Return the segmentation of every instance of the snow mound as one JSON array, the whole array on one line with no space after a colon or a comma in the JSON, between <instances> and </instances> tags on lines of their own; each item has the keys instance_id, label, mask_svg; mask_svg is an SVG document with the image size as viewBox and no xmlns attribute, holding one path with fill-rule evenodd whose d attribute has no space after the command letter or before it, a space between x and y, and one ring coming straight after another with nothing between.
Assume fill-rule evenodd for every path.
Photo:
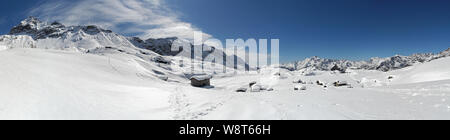
<instances>
[{"instance_id":1,"label":"snow mound","mask_svg":"<svg viewBox=\"0 0 450 140\"><path fill-rule=\"evenodd\" d=\"M0 46L0 51L2 51L8 49L8 47L1 45Z\"/></svg>"}]
</instances>

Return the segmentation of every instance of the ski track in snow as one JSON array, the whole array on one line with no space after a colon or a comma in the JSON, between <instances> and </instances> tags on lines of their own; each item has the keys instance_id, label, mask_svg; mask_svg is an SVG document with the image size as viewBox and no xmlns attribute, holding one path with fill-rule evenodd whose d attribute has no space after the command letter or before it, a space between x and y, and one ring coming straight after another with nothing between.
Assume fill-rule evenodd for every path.
<instances>
[{"instance_id":1,"label":"ski track in snow","mask_svg":"<svg viewBox=\"0 0 450 140\"><path fill-rule=\"evenodd\" d=\"M192 103L189 99L187 94L179 87L175 87L175 92L171 96L169 101L175 114L172 118L172 119L179 120L197 120L202 119L202 117L207 115L211 112L215 111L215 110L223 105L225 101L216 101L218 102L210 101L214 103L212 103L208 102L207 105L202 105L201 109L196 109L192 107L194 103Z\"/></svg>"}]
</instances>

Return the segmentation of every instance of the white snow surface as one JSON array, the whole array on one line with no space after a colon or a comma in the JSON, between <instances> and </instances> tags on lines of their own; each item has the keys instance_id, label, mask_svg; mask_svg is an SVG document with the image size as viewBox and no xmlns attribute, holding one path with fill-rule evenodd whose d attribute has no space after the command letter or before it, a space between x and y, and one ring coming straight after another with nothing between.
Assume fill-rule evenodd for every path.
<instances>
[{"instance_id":1,"label":"white snow surface","mask_svg":"<svg viewBox=\"0 0 450 140\"><path fill-rule=\"evenodd\" d=\"M164 119L197 120L207 119L220 120L226 119L261 120L335 119L341 120L354 119L450 119L450 58L444 58L389 72L365 70L351 70L343 74L334 72L318 71L310 70L306 76L304 71L290 71L273 68L263 68L259 74L255 73L233 75L229 74L215 75L211 82L214 88L199 88L191 87L181 67L168 68L154 62L149 61L144 57L122 53L108 53L94 54L59 50L16 47L7 49L0 44L0 119L145 119ZM249 92L241 93L235 92L237 88L246 87L253 81L257 81L258 86L275 89L271 91ZM335 87L331 84L337 81L347 81L352 87ZM306 90L293 90L300 83L291 83L300 79L307 83L302 85ZM328 87L316 85L318 80ZM168 77L167 81L161 79L161 77Z\"/></svg>"},{"instance_id":2,"label":"white snow surface","mask_svg":"<svg viewBox=\"0 0 450 140\"><path fill-rule=\"evenodd\" d=\"M0 51L7 50L9 48L6 46L0 45Z\"/></svg>"},{"instance_id":3,"label":"white snow surface","mask_svg":"<svg viewBox=\"0 0 450 140\"><path fill-rule=\"evenodd\" d=\"M338 63L345 67L354 67L351 62L320 59L319 58L309 59L303 63L297 63L296 71L263 66L259 73L252 72L248 73L242 72L243 64L237 72L231 71L226 74L216 74L224 69L220 65L200 71L203 61L193 61L193 66L179 63L186 57L174 56L162 56L143 46L137 46L129 38L92 26L81 26L61 27L57 24L45 24L34 18L29 18L14 28L14 34L0 36L0 119L23 119L27 120L42 119L124 119L129 120L156 119L195 120L209 119L218 120L228 119L251 120L347 119L450 119L450 66L449 49L437 55L426 54L403 57L399 56L393 57L383 63L383 70L391 70L387 72L364 69L347 69L346 73L322 71ZM211 87L197 88L190 86L191 71L194 67L194 73L212 74ZM349 86L333 87L335 81L346 81ZM235 91L241 88L247 88L247 92L241 93ZM155 49L164 52L167 46L163 46ZM382 63L377 58L370 63ZM22 28L29 23L32 29ZM46 34L47 28L56 31ZM249 87L249 83L256 81L256 85ZM413 65L404 68L398 64ZM306 90L294 90L294 87L299 87ZM205 62L205 66L211 66L211 63ZM411 63L417 60L424 63ZM303 83L292 83L299 80Z\"/></svg>"},{"instance_id":4,"label":"white snow surface","mask_svg":"<svg viewBox=\"0 0 450 140\"><path fill-rule=\"evenodd\" d=\"M402 70L398 70L391 73L396 74L402 76L400 80L394 81L392 82L397 83L411 83L428 82L444 80L449 80L450 74L450 63L448 58L444 58L446 59L438 59L431 62L430 63L432 64L424 65L418 65L415 67L407 68Z\"/></svg>"}]
</instances>

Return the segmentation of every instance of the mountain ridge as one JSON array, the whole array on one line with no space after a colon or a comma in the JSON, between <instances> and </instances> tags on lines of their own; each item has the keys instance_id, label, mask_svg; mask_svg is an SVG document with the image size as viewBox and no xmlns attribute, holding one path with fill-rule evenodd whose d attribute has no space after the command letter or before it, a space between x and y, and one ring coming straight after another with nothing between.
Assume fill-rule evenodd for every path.
<instances>
[{"instance_id":1,"label":"mountain ridge","mask_svg":"<svg viewBox=\"0 0 450 140\"><path fill-rule=\"evenodd\" d=\"M388 71L400 69L411 66L417 63L423 63L450 56L450 48L448 49L436 54L430 53L419 53L413 54L409 56L396 55L391 57L382 58L376 57L369 59L371 60L356 61L341 59L331 59L321 58L317 56L307 58L303 60L287 63L282 65L281 67L292 71L297 70L306 69L306 68L318 70L327 71L331 70L335 65L342 69L350 69L348 68L356 69L377 70L386 72Z\"/></svg>"},{"instance_id":2,"label":"mountain ridge","mask_svg":"<svg viewBox=\"0 0 450 140\"><path fill-rule=\"evenodd\" d=\"M88 25L66 26L56 21L51 23L40 21L38 18L30 16L22 21L18 25L13 27L7 35L0 36L0 45L6 46L9 48L21 47L38 48L50 49L69 50L73 50L81 52L90 53L94 52L101 53L111 48L120 51L138 55L156 53L151 56L161 55L162 56L176 56L180 55L184 57L190 57L201 61L210 55L225 55L229 60L236 55L229 55L219 49L215 49L215 47L206 45L199 46L195 46L190 42L176 37L164 38L154 38L142 39L138 37L131 37L123 36L112 31L104 29L95 25ZM203 54L202 58L193 57L188 53L181 53L182 50L174 52L170 49L175 40L182 41L191 45L193 51L196 51L195 54ZM237 63L247 65L243 59L237 57ZM229 65L235 63L224 60L223 64ZM221 57L222 56L217 56L214 58Z\"/></svg>"}]
</instances>

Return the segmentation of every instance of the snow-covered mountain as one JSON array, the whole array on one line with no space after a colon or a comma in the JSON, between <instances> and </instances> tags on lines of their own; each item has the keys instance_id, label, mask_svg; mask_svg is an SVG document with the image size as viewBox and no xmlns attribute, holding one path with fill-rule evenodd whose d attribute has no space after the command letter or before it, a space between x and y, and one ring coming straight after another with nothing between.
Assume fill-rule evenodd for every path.
<instances>
[{"instance_id":1,"label":"snow-covered mountain","mask_svg":"<svg viewBox=\"0 0 450 140\"><path fill-rule=\"evenodd\" d=\"M134 37L129 37L128 39L131 43L137 47L153 51L154 52L164 56L173 56L178 55L186 57L192 57L190 53L181 53L182 49L182 48L178 51L172 51L171 49L173 42L179 39L175 37L169 38L154 39L152 38L145 40L140 39L142 38ZM236 63L242 68L248 66L243 59L240 58L234 55L227 55L224 51L220 49L216 49L216 47L207 45L205 44L202 46L193 46L191 43L191 48L195 48L197 49L192 49L188 51L195 51L192 53L197 54L202 54L202 58L197 58L195 59L202 60L203 60L210 55L215 55L214 57L216 58L225 55L226 57L223 62L226 66L232 66L234 65L234 61L226 61L228 60L232 60L236 59ZM185 40L183 40L187 42L189 41Z\"/></svg>"},{"instance_id":2,"label":"snow-covered mountain","mask_svg":"<svg viewBox=\"0 0 450 140\"><path fill-rule=\"evenodd\" d=\"M154 39L152 38L144 40L137 37L126 37L121 35L94 25L82 26L66 26L58 22L49 23L40 21L40 20L34 17L30 17L20 22L20 24L11 29L10 33L7 35L0 36L0 45L4 48L38 48L47 49L66 50L89 53L103 53L112 51L145 57L158 57L158 58L174 56L180 53L182 51L176 52L172 51L171 48L174 41L178 39L177 37ZM230 60L236 56L232 55L227 55L221 50L208 45L198 46L191 46L196 54L203 54L202 58L195 58L200 60L205 58L210 55L226 55L227 59L225 60ZM237 63L241 65L245 65L245 61L242 59L237 57ZM186 43L191 44L190 41L180 39L177 41L183 41ZM180 55L186 57L191 57L190 53ZM223 61L227 64L235 64L231 61Z\"/></svg>"},{"instance_id":3,"label":"snow-covered mountain","mask_svg":"<svg viewBox=\"0 0 450 140\"><path fill-rule=\"evenodd\" d=\"M68 50L83 52L90 52L96 50L108 48L112 48L133 53L138 51L134 45L128 41L126 37L120 35L93 25L87 26L65 26L57 22L49 23L43 22L34 17L29 17L13 28L8 35L0 36L0 44L7 47L12 48L20 47L25 48L40 48L45 49Z\"/></svg>"},{"instance_id":4,"label":"snow-covered mountain","mask_svg":"<svg viewBox=\"0 0 450 140\"><path fill-rule=\"evenodd\" d=\"M409 56L405 56L397 55L392 57L384 58L372 58L367 61L356 61L344 60L326 59L317 57L317 56L305 59L306 60L289 63L285 64L281 67L291 70L299 70L304 69L321 70L326 71L331 70L335 65L342 69L346 69L350 68L354 69L358 69L375 70L384 71L384 72L403 68L414 65L414 64L428 62L437 59L450 56L450 48L438 54L427 53L415 54Z\"/></svg>"}]
</instances>

